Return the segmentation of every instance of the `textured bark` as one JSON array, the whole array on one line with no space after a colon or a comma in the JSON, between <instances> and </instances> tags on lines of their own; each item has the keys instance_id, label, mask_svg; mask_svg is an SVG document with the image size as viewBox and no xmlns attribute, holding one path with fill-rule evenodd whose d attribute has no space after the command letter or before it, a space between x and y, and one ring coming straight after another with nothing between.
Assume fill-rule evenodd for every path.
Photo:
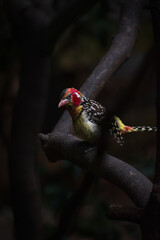
<instances>
[{"instance_id":1,"label":"textured bark","mask_svg":"<svg viewBox=\"0 0 160 240\"><path fill-rule=\"evenodd\" d=\"M127 206L115 205L111 205L109 208L108 212L107 213L107 217L111 218L109 219L114 219L123 221L127 221L135 223L140 223L141 220L143 215L143 210L140 208L138 208L134 206Z\"/></svg>"}]
</instances>

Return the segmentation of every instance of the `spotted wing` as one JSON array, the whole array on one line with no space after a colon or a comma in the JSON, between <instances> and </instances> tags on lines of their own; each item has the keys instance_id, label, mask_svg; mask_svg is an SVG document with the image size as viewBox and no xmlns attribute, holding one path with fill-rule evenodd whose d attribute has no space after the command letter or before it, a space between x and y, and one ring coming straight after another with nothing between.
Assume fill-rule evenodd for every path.
<instances>
[{"instance_id":1,"label":"spotted wing","mask_svg":"<svg viewBox=\"0 0 160 240\"><path fill-rule=\"evenodd\" d=\"M91 121L91 122L96 124L100 124L105 117L106 109L102 105L97 102L93 100L85 99L83 103L83 108L85 111L87 115L89 121Z\"/></svg>"}]
</instances>

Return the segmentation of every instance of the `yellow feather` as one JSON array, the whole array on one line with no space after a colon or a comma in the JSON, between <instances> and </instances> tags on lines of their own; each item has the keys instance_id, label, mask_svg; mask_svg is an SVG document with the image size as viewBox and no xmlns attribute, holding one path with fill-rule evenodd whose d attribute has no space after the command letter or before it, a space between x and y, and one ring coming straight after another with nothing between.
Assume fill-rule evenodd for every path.
<instances>
[{"instance_id":1,"label":"yellow feather","mask_svg":"<svg viewBox=\"0 0 160 240\"><path fill-rule=\"evenodd\" d=\"M87 120L86 116L84 112L82 112L82 113L78 119L75 120L77 121L73 121L73 125L76 133L79 137L91 143L95 143L98 138L99 138L100 134L100 129L98 125L91 122Z\"/></svg>"}]
</instances>

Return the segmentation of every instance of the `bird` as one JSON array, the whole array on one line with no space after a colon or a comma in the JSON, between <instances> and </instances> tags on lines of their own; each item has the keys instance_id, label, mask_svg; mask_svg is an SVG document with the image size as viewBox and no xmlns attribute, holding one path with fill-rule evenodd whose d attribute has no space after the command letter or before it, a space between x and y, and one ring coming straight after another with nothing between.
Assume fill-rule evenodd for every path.
<instances>
[{"instance_id":1,"label":"bird","mask_svg":"<svg viewBox=\"0 0 160 240\"><path fill-rule=\"evenodd\" d=\"M91 144L95 144L101 136L101 125L107 114L106 108L96 101L88 98L79 91L73 87L64 89L60 95L60 101L57 108L65 107L71 115L74 129L77 136L83 140L87 141ZM143 126L129 126L124 124L119 117L113 116L111 122L109 131L115 141L122 146L124 142L123 135L127 133L136 132L153 131L157 131L157 127Z\"/></svg>"}]
</instances>

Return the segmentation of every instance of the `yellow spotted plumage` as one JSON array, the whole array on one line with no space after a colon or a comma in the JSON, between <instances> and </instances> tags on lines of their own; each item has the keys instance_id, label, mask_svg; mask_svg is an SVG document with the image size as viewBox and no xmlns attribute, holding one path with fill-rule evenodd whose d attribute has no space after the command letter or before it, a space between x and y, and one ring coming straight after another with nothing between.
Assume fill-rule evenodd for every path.
<instances>
[{"instance_id":1,"label":"yellow spotted plumage","mask_svg":"<svg viewBox=\"0 0 160 240\"><path fill-rule=\"evenodd\" d=\"M79 117L77 119L73 120L73 126L77 135L81 138L91 143L97 142L96 141L100 135L100 128L97 124L93 123L90 121L88 121L85 111L83 111Z\"/></svg>"}]
</instances>

